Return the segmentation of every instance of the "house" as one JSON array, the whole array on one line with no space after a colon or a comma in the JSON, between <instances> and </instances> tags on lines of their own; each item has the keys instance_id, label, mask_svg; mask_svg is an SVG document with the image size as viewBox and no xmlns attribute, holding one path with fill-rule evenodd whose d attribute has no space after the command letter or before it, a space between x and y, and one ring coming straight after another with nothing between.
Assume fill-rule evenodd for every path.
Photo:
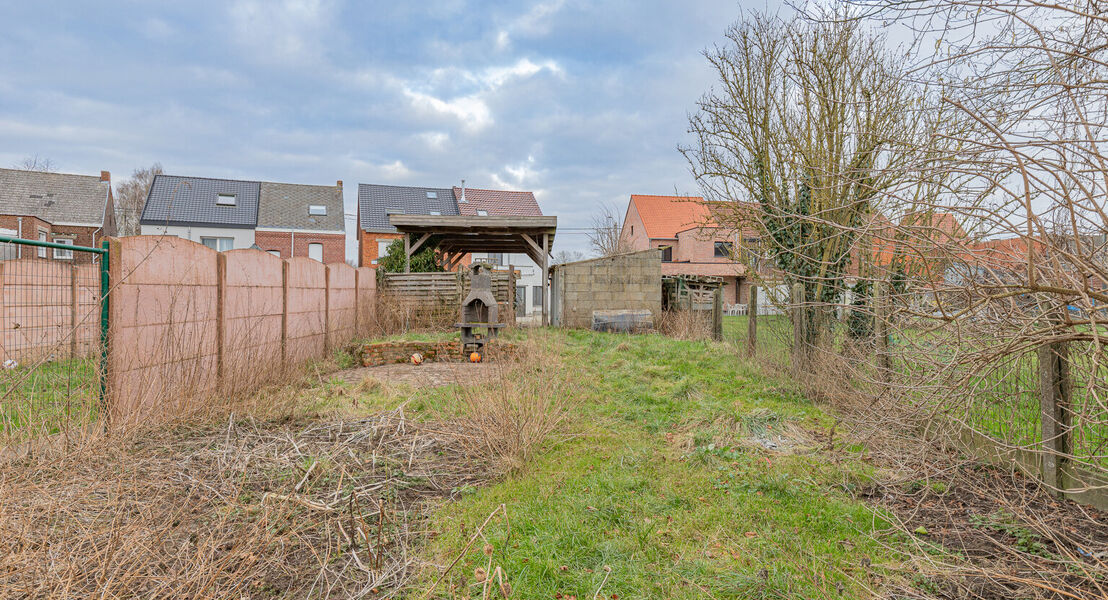
<instances>
[{"instance_id":1,"label":"house","mask_svg":"<svg viewBox=\"0 0 1108 600\"><path fill-rule=\"evenodd\" d=\"M91 176L6 169L0 169L0 235L26 239L98 248L102 238L117 234L110 173L102 170L99 176ZM71 261L76 263L91 262L96 255L56 249L18 246L5 250L0 259L31 258Z\"/></svg>"},{"instance_id":2,"label":"house","mask_svg":"<svg viewBox=\"0 0 1108 600\"><path fill-rule=\"evenodd\" d=\"M152 183L140 220L143 235L173 235L201 243L218 251L256 247L283 258L304 256L327 263L345 262L345 237L342 180L331 186L324 186L161 175L157 175Z\"/></svg>"},{"instance_id":3,"label":"house","mask_svg":"<svg viewBox=\"0 0 1108 600\"><path fill-rule=\"evenodd\" d=\"M359 248L359 265L374 267L393 241L401 237L389 222L389 216L397 214L459 216L543 216L533 192L458 187L444 188L360 184L358 196ZM524 254L478 253L462 258L458 268L463 268L473 261L487 262L495 267L513 266L519 273L516 293L517 303L517 317L527 317L542 313L542 269Z\"/></svg>"},{"instance_id":4,"label":"house","mask_svg":"<svg viewBox=\"0 0 1108 600\"><path fill-rule=\"evenodd\" d=\"M736 231L734 227L725 227L720 224L716 214L735 206L717 207L699 197L644 195L631 195L621 230L621 244L628 252L662 247L662 275L693 275L722 277L724 284L724 302L730 304L747 303L751 282L747 266L736 260L736 252L757 248L759 240L753 230Z\"/></svg>"}]
</instances>

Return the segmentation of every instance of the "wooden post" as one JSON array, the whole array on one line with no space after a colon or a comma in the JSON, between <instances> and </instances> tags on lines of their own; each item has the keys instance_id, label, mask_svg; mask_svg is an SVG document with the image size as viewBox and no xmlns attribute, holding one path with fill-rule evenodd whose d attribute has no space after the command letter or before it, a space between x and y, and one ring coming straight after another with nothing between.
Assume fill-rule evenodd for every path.
<instances>
[{"instance_id":1,"label":"wooden post","mask_svg":"<svg viewBox=\"0 0 1108 600\"><path fill-rule=\"evenodd\" d=\"M227 278L226 255L218 253L216 257L217 274L216 315L216 328L217 338L216 342L217 370L217 386L223 386L225 379L225 352L226 330L226 282Z\"/></svg>"},{"instance_id":2,"label":"wooden post","mask_svg":"<svg viewBox=\"0 0 1108 600\"><path fill-rule=\"evenodd\" d=\"M1044 483L1060 494L1066 485L1063 476L1068 456L1072 454L1071 427L1071 384L1068 366L1068 347L1062 343L1045 344L1038 348L1042 441L1042 475Z\"/></svg>"},{"instance_id":3,"label":"wooden post","mask_svg":"<svg viewBox=\"0 0 1108 600\"><path fill-rule=\"evenodd\" d=\"M77 265L71 265L71 309L70 332L70 358L77 358L78 354L78 348L79 304L79 288L78 284L79 268Z\"/></svg>"},{"instance_id":4,"label":"wooden post","mask_svg":"<svg viewBox=\"0 0 1108 600\"><path fill-rule=\"evenodd\" d=\"M715 341L722 341L723 337L722 332L723 296L723 286L716 288L713 294L712 327L712 336Z\"/></svg>"},{"instance_id":5,"label":"wooden post","mask_svg":"<svg viewBox=\"0 0 1108 600\"><path fill-rule=\"evenodd\" d=\"M546 326L550 325L549 296L549 234L544 232L542 247L542 290L543 299L542 314L542 325Z\"/></svg>"},{"instance_id":6,"label":"wooden post","mask_svg":"<svg viewBox=\"0 0 1108 600\"><path fill-rule=\"evenodd\" d=\"M515 270L513 265L509 264L508 288L507 293L507 305L506 309L510 314L510 322L509 315L505 315L504 323L516 324L516 283Z\"/></svg>"},{"instance_id":7,"label":"wooden post","mask_svg":"<svg viewBox=\"0 0 1108 600\"><path fill-rule=\"evenodd\" d=\"M750 356L755 356L756 352L757 338L758 289L758 286L751 286L749 291L748 310L748 324L747 351Z\"/></svg>"},{"instance_id":8,"label":"wooden post","mask_svg":"<svg viewBox=\"0 0 1108 600\"><path fill-rule=\"evenodd\" d=\"M887 384L890 380L891 372L891 359L889 351L889 333L888 329L889 311L889 290L887 282L879 281L875 285L874 304L874 332L876 344L876 366L878 370L879 381Z\"/></svg>"},{"instance_id":9,"label":"wooden post","mask_svg":"<svg viewBox=\"0 0 1108 600\"><path fill-rule=\"evenodd\" d=\"M404 256L405 254L404 271L406 273L410 273L410 236L407 232L404 235Z\"/></svg>"},{"instance_id":10,"label":"wooden post","mask_svg":"<svg viewBox=\"0 0 1108 600\"><path fill-rule=\"evenodd\" d=\"M803 283L797 283L792 286L792 295L791 302L793 306L792 311L793 338L792 359L792 365L795 371L801 372L807 369L808 342L807 331L808 322L805 303L805 291Z\"/></svg>"}]
</instances>

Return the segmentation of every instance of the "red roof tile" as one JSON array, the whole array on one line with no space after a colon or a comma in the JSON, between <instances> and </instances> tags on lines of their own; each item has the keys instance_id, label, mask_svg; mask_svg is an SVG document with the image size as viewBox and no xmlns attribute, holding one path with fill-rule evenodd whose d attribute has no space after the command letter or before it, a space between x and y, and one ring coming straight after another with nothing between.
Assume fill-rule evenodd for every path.
<instances>
[{"instance_id":1,"label":"red roof tile","mask_svg":"<svg viewBox=\"0 0 1108 600\"><path fill-rule=\"evenodd\" d=\"M635 206L644 226L648 237L656 239L676 239L677 232L701 225L715 225L711 214L702 197L640 195L631 195L631 204Z\"/></svg>"},{"instance_id":2,"label":"red roof tile","mask_svg":"<svg viewBox=\"0 0 1108 600\"><path fill-rule=\"evenodd\" d=\"M478 210L487 211L487 216L542 216L542 212L532 192L492 190L466 187L465 192L466 202L462 203L462 189L454 186L453 191L460 215L476 216Z\"/></svg>"}]
</instances>

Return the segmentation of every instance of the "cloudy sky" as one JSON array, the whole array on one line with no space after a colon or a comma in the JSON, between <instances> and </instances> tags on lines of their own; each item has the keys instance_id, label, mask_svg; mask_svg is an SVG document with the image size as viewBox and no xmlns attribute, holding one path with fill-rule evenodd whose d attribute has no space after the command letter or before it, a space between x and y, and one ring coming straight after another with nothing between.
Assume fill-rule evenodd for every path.
<instances>
[{"instance_id":1,"label":"cloudy sky","mask_svg":"<svg viewBox=\"0 0 1108 600\"><path fill-rule=\"evenodd\" d=\"M470 186L535 191L545 214L557 216L564 229L555 250L587 250L587 239L568 230L587 226L601 202L625 206L630 193L698 193L676 146L686 139L687 114L713 80L700 51L718 40L743 9L735 0L552 0L518 3L443 0L374 2L331 0L243 0L212 2L68 2L48 1L0 3L0 166L11 166L30 154L50 158L58 171L90 174L109 169L117 182L133 170L158 161L172 174L324 184L345 180L348 212L353 213L357 182L449 186L465 178Z\"/></svg>"}]
</instances>

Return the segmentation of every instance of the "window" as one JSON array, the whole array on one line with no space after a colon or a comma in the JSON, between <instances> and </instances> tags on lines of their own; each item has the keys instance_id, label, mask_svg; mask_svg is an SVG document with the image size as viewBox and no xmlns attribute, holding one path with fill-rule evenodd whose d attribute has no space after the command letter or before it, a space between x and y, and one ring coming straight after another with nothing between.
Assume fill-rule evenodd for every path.
<instances>
[{"instance_id":1,"label":"window","mask_svg":"<svg viewBox=\"0 0 1108 600\"><path fill-rule=\"evenodd\" d=\"M487 263L493 265L504 265L504 253L488 253L487 258Z\"/></svg>"},{"instance_id":2,"label":"window","mask_svg":"<svg viewBox=\"0 0 1108 600\"><path fill-rule=\"evenodd\" d=\"M220 252L230 250L233 248L233 238L229 237L201 237L200 241L204 245L212 249Z\"/></svg>"},{"instance_id":3,"label":"window","mask_svg":"<svg viewBox=\"0 0 1108 600\"><path fill-rule=\"evenodd\" d=\"M323 245L320 243L308 243L308 256L312 259L323 263Z\"/></svg>"},{"instance_id":4,"label":"window","mask_svg":"<svg viewBox=\"0 0 1108 600\"><path fill-rule=\"evenodd\" d=\"M38 241L42 242L46 242L48 236L47 231L43 229L38 229ZM37 256L40 258L47 258L47 249L44 247L38 247L37 250Z\"/></svg>"},{"instance_id":5,"label":"window","mask_svg":"<svg viewBox=\"0 0 1108 600\"><path fill-rule=\"evenodd\" d=\"M432 210L434 211L429 211L429 215L434 216L439 216L441 215L441 211L436 211Z\"/></svg>"},{"instance_id":6,"label":"window","mask_svg":"<svg viewBox=\"0 0 1108 600\"><path fill-rule=\"evenodd\" d=\"M387 208L386 211L386 215L392 215L397 214L401 215L405 214L404 210L400 208Z\"/></svg>"},{"instance_id":7,"label":"window","mask_svg":"<svg viewBox=\"0 0 1108 600\"><path fill-rule=\"evenodd\" d=\"M732 242L714 242L714 257L732 258Z\"/></svg>"},{"instance_id":8,"label":"window","mask_svg":"<svg viewBox=\"0 0 1108 600\"><path fill-rule=\"evenodd\" d=\"M673 262L673 250L672 246L666 246L662 248L662 259L661 257L662 262Z\"/></svg>"},{"instance_id":9,"label":"window","mask_svg":"<svg viewBox=\"0 0 1108 600\"><path fill-rule=\"evenodd\" d=\"M218 193L216 204L220 206L236 206L236 194Z\"/></svg>"},{"instance_id":10,"label":"window","mask_svg":"<svg viewBox=\"0 0 1108 600\"><path fill-rule=\"evenodd\" d=\"M634 235L634 227L632 224L630 227L630 234L633 235Z\"/></svg>"},{"instance_id":11,"label":"window","mask_svg":"<svg viewBox=\"0 0 1108 600\"><path fill-rule=\"evenodd\" d=\"M429 199L437 199L437 192L435 191L427 191L425 196Z\"/></svg>"},{"instance_id":12,"label":"window","mask_svg":"<svg viewBox=\"0 0 1108 600\"><path fill-rule=\"evenodd\" d=\"M73 260L73 251L71 250L54 249L54 258L60 260ZM74 240L66 238L55 238L54 243L62 244L71 246L74 245Z\"/></svg>"},{"instance_id":13,"label":"window","mask_svg":"<svg viewBox=\"0 0 1108 600\"><path fill-rule=\"evenodd\" d=\"M532 303L534 307L539 308L543 307L543 290L542 286L532 286L533 296L533 301Z\"/></svg>"},{"instance_id":14,"label":"window","mask_svg":"<svg viewBox=\"0 0 1108 600\"><path fill-rule=\"evenodd\" d=\"M482 210L480 209L476 211L478 216L488 216L488 214L487 210Z\"/></svg>"},{"instance_id":15,"label":"window","mask_svg":"<svg viewBox=\"0 0 1108 600\"><path fill-rule=\"evenodd\" d=\"M311 216L327 216L327 207L324 205L309 205L308 210L308 214Z\"/></svg>"},{"instance_id":16,"label":"window","mask_svg":"<svg viewBox=\"0 0 1108 600\"><path fill-rule=\"evenodd\" d=\"M280 250L268 250L267 253L277 257L280 258L281 254Z\"/></svg>"},{"instance_id":17,"label":"window","mask_svg":"<svg viewBox=\"0 0 1108 600\"><path fill-rule=\"evenodd\" d=\"M515 306L516 316L520 317L525 316L526 310L526 294L527 286L523 285L517 285L515 296Z\"/></svg>"}]
</instances>

